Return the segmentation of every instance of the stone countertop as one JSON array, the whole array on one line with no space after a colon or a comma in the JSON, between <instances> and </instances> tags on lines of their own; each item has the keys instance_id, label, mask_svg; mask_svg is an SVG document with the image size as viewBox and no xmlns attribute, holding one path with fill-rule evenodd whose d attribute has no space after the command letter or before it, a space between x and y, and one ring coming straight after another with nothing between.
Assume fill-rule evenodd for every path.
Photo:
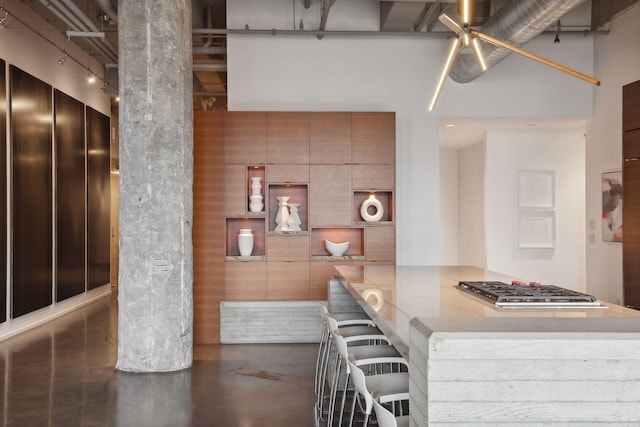
<instances>
[{"instance_id":1,"label":"stone countertop","mask_svg":"<svg viewBox=\"0 0 640 427\"><path fill-rule=\"evenodd\" d=\"M512 332L516 333L583 332L589 333L640 332L640 312L620 306L603 302L604 308L547 308L533 307L501 308L492 303L455 288L459 281L501 281L509 284L513 280L522 280L471 266L386 266L337 266L336 270L350 293L403 353L408 355L409 329L410 322L419 330L428 335L434 332L451 333Z\"/></svg>"}]
</instances>

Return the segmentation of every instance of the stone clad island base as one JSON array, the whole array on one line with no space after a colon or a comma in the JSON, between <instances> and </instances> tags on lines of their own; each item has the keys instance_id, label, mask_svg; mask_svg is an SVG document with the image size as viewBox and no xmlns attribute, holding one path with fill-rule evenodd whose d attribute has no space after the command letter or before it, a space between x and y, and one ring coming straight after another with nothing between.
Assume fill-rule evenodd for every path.
<instances>
[{"instance_id":1,"label":"stone clad island base","mask_svg":"<svg viewBox=\"0 0 640 427\"><path fill-rule=\"evenodd\" d=\"M410 362L410 426L569 426L640 426L640 312L606 303L607 308L534 308L502 309L454 288L460 280L499 280L510 283L511 278L474 267L442 267L350 266L336 267L340 279L329 285L329 307L333 303L339 304L338 310L348 311L347 296L351 296L353 309L363 308Z\"/></svg>"}]
</instances>

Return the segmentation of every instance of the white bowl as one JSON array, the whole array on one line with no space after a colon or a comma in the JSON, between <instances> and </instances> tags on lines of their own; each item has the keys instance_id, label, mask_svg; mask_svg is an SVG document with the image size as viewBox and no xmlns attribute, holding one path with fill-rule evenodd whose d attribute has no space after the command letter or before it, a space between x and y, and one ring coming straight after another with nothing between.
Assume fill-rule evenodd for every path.
<instances>
[{"instance_id":1,"label":"white bowl","mask_svg":"<svg viewBox=\"0 0 640 427\"><path fill-rule=\"evenodd\" d=\"M333 256L343 256L346 252L350 246L350 242L336 243L332 242L328 240L325 240L325 246L329 253Z\"/></svg>"}]
</instances>

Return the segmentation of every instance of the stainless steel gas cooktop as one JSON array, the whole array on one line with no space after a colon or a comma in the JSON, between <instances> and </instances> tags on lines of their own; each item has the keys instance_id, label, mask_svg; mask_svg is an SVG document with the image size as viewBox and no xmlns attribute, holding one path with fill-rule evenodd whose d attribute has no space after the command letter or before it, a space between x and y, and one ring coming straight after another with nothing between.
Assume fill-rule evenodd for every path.
<instances>
[{"instance_id":1,"label":"stainless steel gas cooktop","mask_svg":"<svg viewBox=\"0 0 640 427\"><path fill-rule=\"evenodd\" d=\"M514 282L510 284L493 281L460 281L457 288L488 301L492 302L501 307L596 307L606 307L599 302L595 296L585 294L553 285L543 285L535 283Z\"/></svg>"}]
</instances>

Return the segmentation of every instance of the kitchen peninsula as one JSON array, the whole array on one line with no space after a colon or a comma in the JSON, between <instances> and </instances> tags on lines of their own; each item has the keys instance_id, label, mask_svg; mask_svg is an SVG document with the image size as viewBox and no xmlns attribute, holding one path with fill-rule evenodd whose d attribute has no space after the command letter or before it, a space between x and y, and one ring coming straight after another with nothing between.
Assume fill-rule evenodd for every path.
<instances>
[{"instance_id":1,"label":"kitchen peninsula","mask_svg":"<svg viewBox=\"0 0 640 427\"><path fill-rule=\"evenodd\" d=\"M340 281L330 285L329 308L333 312L332 301L341 301L335 310L346 310L344 300L350 296L376 323L410 362L410 406L411 426L501 426L512 425L525 426L596 425L637 426L640 422L640 312L604 302L602 307L541 308L537 307L503 308L455 288L460 281L498 281L509 283L516 279L475 267L459 266L369 266L336 266Z\"/></svg>"}]
</instances>

